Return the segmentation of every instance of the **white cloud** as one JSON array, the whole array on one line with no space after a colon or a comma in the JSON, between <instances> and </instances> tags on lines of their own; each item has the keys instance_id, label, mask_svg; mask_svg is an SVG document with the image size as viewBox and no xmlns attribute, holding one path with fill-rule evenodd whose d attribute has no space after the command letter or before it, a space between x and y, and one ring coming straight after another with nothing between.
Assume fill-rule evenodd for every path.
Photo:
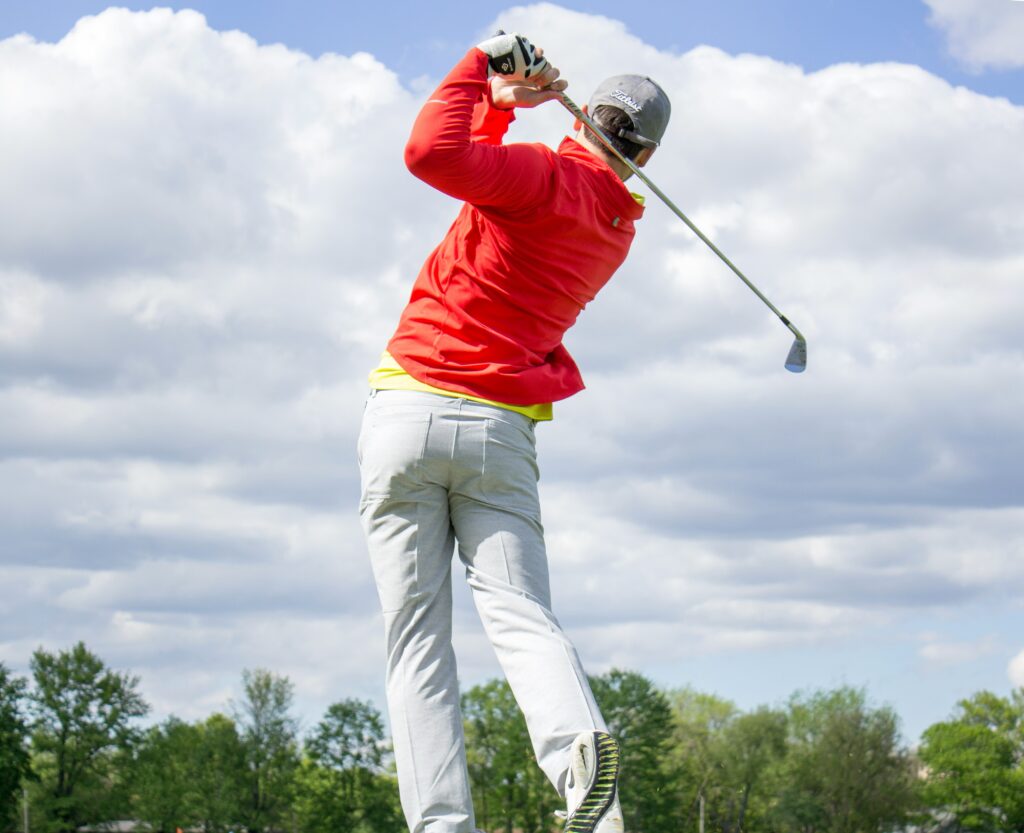
<instances>
[{"instance_id":1,"label":"white cloud","mask_svg":"<svg viewBox=\"0 0 1024 833\"><path fill-rule=\"evenodd\" d=\"M1007 669L1007 673L1009 680L1015 687L1024 688L1024 651L1022 651L1009 662Z\"/></svg>"},{"instance_id":2,"label":"white cloud","mask_svg":"<svg viewBox=\"0 0 1024 833\"><path fill-rule=\"evenodd\" d=\"M988 67L1003 69L1024 66L1024 51L1020 48L1024 40L1024 4L1010 0L925 0L931 10L930 23L946 32L951 53L973 70L981 70Z\"/></svg>"},{"instance_id":3,"label":"white cloud","mask_svg":"<svg viewBox=\"0 0 1024 833\"><path fill-rule=\"evenodd\" d=\"M951 611L977 604L1004 605L1024 592L1024 512L933 512L910 527L835 530L828 534L774 537L767 522L763 534L736 536L731 527L745 523L739 512L728 514L719 524L699 516L721 510L705 503L681 508L666 506L675 517L660 516L663 506L643 508L644 494L629 497L636 484L599 481L589 484L584 503L581 488L563 486L544 490L554 588L574 588L575 592L556 594L564 619L578 630L589 655L600 656L604 651L639 662L670 661L681 665L696 656L766 647L836 645L876 628L898 629L913 612ZM922 657L937 661L972 652L985 656L995 649L990 639L967 645L933 637L919 652ZM636 641L637 629L666 637ZM671 483L663 482L667 498L675 491Z\"/></svg>"},{"instance_id":4,"label":"white cloud","mask_svg":"<svg viewBox=\"0 0 1024 833\"><path fill-rule=\"evenodd\" d=\"M954 666L976 661L997 652L997 639L992 634L973 641L953 641L928 638L918 651L920 657L932 666Z\"/></svg>"},{"instance_id":5,"label":"white cloud","mask_svg":"<svg viewBox=\"0 0 1024 833\"><path fill-rule=\"evenodd\" d=\"M272 667L308 684L311 698L379 690L379 614L356 520L355 442L367 371L384 344L421 262L457 209L404 172L400 151L420 99L370 55L311 57L210 28L196 12L110 10L82 21L57 45L19 37L0 42L0 70L15 92L0 99L0 404L0 580L5 588L0 644L10 658L82 638L112 662L133 665L165 711L218 702L247 665ZM840 65L810 74L780 62L703 47L681 55L654 50L613 20L542 5L505 12L494 25L526 32L556 58L580 102L603 75L627 69L655 76L674 97L675 120L647 172L809 336L810 368L801 378L784 373L789 333L676 218L651 198L629 262L566 339L591 386L538 431L556 604L594 666L682 663L697 654L835 644L933 612L1001 605L1024 588L1024 517L1016 497L1024 392L1019 276L1024 268L1024 108L954 88L914 66ZM571 124L554 105L519 116L512 138L557 142ZM466 634L463 677L495 673L490 651Z\"/></svg>"}]
</instances>

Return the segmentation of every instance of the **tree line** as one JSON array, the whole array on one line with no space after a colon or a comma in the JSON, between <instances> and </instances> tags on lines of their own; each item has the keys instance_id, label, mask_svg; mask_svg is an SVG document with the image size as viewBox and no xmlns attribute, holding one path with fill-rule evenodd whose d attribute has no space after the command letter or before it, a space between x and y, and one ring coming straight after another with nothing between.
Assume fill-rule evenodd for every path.
<instances>
[{"instance_id":1,"label":"tree line","mask_svg":"<svg viewBox=\"0 0 1024 833\"><path fill-rule=\"evenodd\" d=\"M319 722L303 734L293 713L293 686L287 678L259 668L242 672L242 698L203 720L190 723L172 716L157 725L142 725L149 711L136 676L112 669L80 642L66 651L33 653L30 679L19 678L0 662L0 833L28 830L49 833L102 830L107 822L132 819L152 832L253 833L403 833L404 827L382 717L372 703L348 698L330 705ZM621 799L629 833L716 833L885 833L902 829L951 833L1024 833L1024 688L1003 697L985 691L959 703L951 717L928 728L913 751L901 739L898 717L890 707L873 705L863 690L849 687L795 694L783 705L743 711L725 699L688 688L663 691L638 672L617 670L591 679L596 698L622 750ZM461 698L478 827L491 833L550 833L561 825L554 813L564 807L534 761L525 723L506 682L498 679L467 690Z\"/></svg>"}]
</instances>

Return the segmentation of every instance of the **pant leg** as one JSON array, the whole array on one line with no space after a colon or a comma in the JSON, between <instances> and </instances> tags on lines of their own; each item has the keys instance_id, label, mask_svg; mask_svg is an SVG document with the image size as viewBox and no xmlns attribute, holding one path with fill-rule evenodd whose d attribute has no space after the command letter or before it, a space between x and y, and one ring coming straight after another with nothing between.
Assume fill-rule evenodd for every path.
<instances>
[{"instance_id":1,"label":"pant leg","mask_svg":"<svg viewBox=\"0 0 1024 833\"><path fill-rule=\"evenodd\" d=\"M411 394L388 393L370 397L359 442L362 482L361 516L383 612L387 650L387 699L403 811L411 833L471 833L475 828L466 761L455 656L451 644L452 613L451 574L454 534L449 517L445 441L439 430L438 412Z\"/></svg>"},{"instance_id":2,"label":"pant leg","mask_svg":"<svg viewBox=\"0 0 1024 833\"><path fill-rule=\"evenodd\" d=\"M465 464L454 473L450 494L451 515L467 577L480 618L527 723L539 765L563 796L571 742L581 730L606 729L577 652L552 612L547 559L537 491L538 474L533 421L512 412L465 403L462 413L477 412L482 418L461 424L455 461Z\"/></svg>"}]
</instances>

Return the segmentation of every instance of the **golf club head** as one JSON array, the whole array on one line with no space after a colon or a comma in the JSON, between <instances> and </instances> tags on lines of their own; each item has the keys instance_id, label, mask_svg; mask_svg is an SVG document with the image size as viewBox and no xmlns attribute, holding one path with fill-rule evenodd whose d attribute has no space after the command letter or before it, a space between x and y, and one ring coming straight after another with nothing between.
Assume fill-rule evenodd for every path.
<instances>
[{"instance_id":1,"label":"golf club head","mask_svg":"<svg viewBox=\"0 0 1024 833\"><path fill-rule=\"evenodd\" d=\"M798 338L794 340L786 360L785 367L788 370L795 373L803 372L806 368L807 352L806 345L806 341Z\"/></svg>"}]
</instances>

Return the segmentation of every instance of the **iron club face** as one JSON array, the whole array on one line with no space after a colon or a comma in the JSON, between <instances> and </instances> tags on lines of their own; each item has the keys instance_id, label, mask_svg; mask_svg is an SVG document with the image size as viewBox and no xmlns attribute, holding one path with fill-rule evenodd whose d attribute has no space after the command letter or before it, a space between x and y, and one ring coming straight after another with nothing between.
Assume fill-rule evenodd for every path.
<instances>
[{"instance_id":1,"label":"iron club face","mask_svg":"<svg viewBox=\"0 0 1024 833\"><path fill-rule=\"evenodd\" d=\"M796 373L803 372L806 368L807 353L806 346L806 341L801 338L796 338L791 347L785 363L785 368L790 371Z\"/></svg>"}]
</instances>

